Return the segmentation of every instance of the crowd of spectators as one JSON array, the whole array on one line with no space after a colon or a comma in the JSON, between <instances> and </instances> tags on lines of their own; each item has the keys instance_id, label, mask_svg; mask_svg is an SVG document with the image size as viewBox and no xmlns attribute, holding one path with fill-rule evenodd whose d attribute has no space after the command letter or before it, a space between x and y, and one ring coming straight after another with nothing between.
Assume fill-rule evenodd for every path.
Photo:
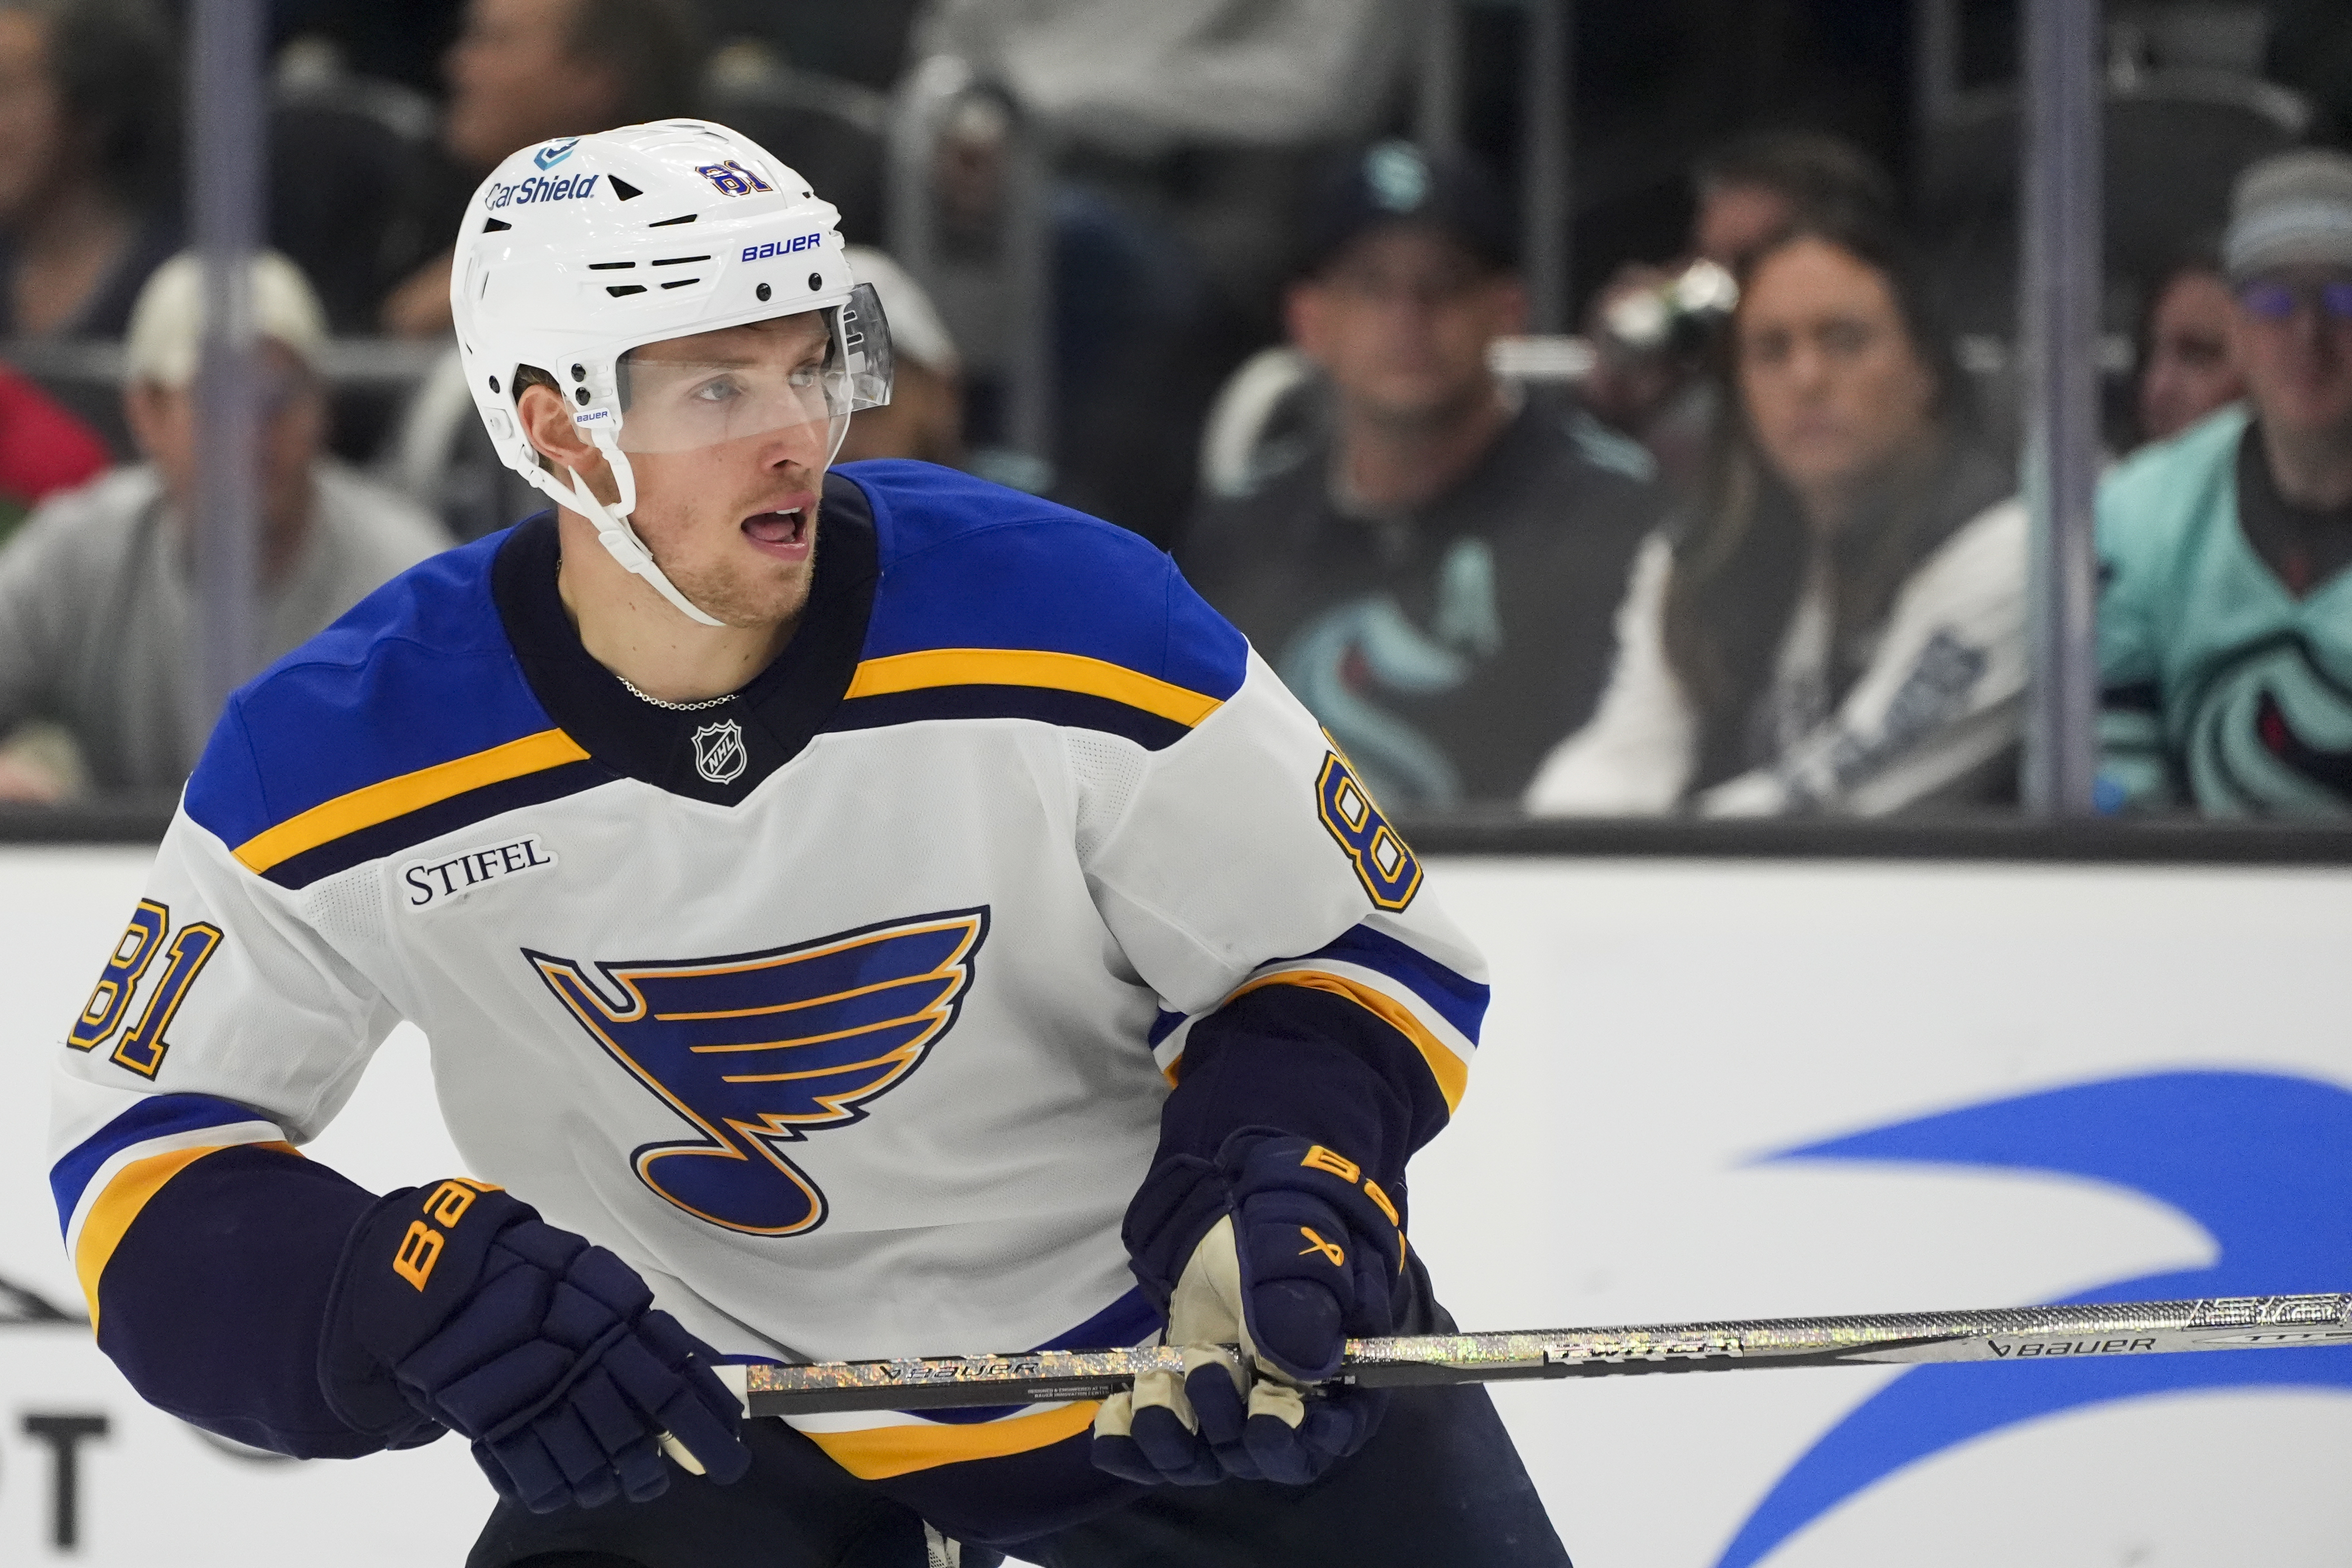
<instances>
[{"instance_id":1,"label":"crowd of spectators","mask_svg":"<svg viewBox=\"0 0 2352 1568\"><path fill-rule=\"evenodd\" d=\"M536 141L698 112L759 134L842 208L855 271L880 292L898 347L896 400L856 420L840 460L898 455L968 467L1097 512L1161 544L1311 709L1391 810L1507 807L1538 814L1864 815L2013 806L2028 675L2029 547L2003 344L1962 337L1907 190L1867 151L1825 132L1779 129L1731 138L1686 170L1690 220L1675 253L1620 267L1583 305L1581 374L1548 380L1512 370L1530 309L1513 199L1476 155L1402 139L1418 6L1398 0L1266 0L1246 29L1209 0L916 0L869 8L834 42L863 80L783 57L750 7L717 0L436 0L450 23L433 94L341 57L353 29L283 39L270 111L269 243L254 273L266 370L260 641L286 651L412 560L531 510L478 431L452 352L401 401L331 384L325 353L333 337L447 341L449 236L484 172ZM2099 509L2102 809L2257 816L2352 811L2352 158L2308 148L2254 162L2225 212L2184 212L2164 266L2118 283L2139 327ZM0 799L175 788L210 721L194 708L191 383L202 313L180 205L178 7L164 0L0 0L0 338L123 344L119 404L0 370ZM1047 405L1024 404L1021 267L1044 267ZM911 209L890 180L920 180L922 256L886 254L885 214ZM919 105L934 141L911 162L888 139Z\"/></svg>"}]
</instances>

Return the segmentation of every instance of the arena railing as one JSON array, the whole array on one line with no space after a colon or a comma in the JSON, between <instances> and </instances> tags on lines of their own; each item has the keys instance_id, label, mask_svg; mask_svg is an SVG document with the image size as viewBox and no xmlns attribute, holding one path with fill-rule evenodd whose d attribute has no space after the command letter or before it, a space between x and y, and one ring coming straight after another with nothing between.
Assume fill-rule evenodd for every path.
<instances>
[{"instance_id":1,"label":"arena railing","mask_svg":"<svg viewBox=\"0 0 2352 1568\"><path fill-rule=\"evenodd\" d=\"M2352 863L2352 824L2216 821L2192 818L2060 820L1989 814L1867 820L1816 818L1725 820L1655 819L1532 819L1503 808L1403 817L1398 829L1417 852L1428 857L1936 862L2338 867ZM0 805L0 847L73 844L136 846L158 843L173 813L175 796L157 793L99 798L57 806Z\"/></svg>"},{"instance_id":2,"label":"arena railing","mask_svg":"<svg viewBox=\"0 0 2352 1568\"><path fill-rule=\"evenodd\" d=\"M320 368L323 379L335 389L405 391L423 380L447 350L447 340L345 337L330 340L321 350ZM18 338L0 340L0 360L27 377L45 385L119 388L123 379L125 358L122 344L112 340Z\"/></svg>"}]
</instances>

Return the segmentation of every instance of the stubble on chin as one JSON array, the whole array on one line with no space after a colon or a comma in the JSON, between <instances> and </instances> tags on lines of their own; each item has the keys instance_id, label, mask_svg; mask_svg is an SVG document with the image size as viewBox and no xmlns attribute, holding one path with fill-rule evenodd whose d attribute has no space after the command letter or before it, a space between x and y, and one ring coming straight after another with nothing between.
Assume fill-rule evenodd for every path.
<instances>
[{"instance_id":1,"label":"stubble on chin","mask_svg":"<svg viewBox=\"0 0 2352 1568\"><path fill-rule=\"evenodd\" d=\"M736 558L699 567L664 568L678 589L697 606L729 626L750 631L772 626L797 616L806 605L813 586L815 551L801 562L785 562L755 554L747 561L741 552L727 552Z\"/></svg>"}]
</instances>

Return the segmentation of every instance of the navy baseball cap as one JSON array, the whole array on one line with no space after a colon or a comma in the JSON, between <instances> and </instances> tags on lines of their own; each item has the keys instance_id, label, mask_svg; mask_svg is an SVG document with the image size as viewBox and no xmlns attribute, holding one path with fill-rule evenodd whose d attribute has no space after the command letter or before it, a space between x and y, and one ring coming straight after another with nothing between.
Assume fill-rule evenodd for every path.
<instances>
[{"instance_id":1,"label":"navy baseball cap","mask_svg":"<svg viewBox=\"0 0 2352 1568\"><path fill-rule=\"evenodd\" d=\"M1517 235L1510 207L1496 180L1482 167L1462 154L1427 150L1405 140L1387 140L1360 151L1332 170L1308 208L1300 274L1322 272L1351 242L1370 232L1392 225L1420 226L1442 233L1490 268L1506 271L1517 264Z\"/></svg>"}]
</instances>

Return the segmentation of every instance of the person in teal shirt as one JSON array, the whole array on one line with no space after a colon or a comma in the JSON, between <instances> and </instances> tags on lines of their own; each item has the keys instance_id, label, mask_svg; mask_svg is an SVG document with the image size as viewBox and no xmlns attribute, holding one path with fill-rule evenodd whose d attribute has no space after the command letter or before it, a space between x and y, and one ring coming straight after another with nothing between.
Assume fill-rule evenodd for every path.
<instances>
[{"instance_id":1,"label":"person in teal shirt","mask_svg":"<svg viewBox=\"0 0 2352 1568\"><path fill-rule=\"evenodd\" d=\"M2213 817L2352 816L2352 156L2301 150L2254 164L2235 189L2223 256L2235 298L2231 343L2249 397L2119 464L2104 481L2098 498L2101 807L2111 811L2191 808Z\"/></svg>"}]
</instances>

